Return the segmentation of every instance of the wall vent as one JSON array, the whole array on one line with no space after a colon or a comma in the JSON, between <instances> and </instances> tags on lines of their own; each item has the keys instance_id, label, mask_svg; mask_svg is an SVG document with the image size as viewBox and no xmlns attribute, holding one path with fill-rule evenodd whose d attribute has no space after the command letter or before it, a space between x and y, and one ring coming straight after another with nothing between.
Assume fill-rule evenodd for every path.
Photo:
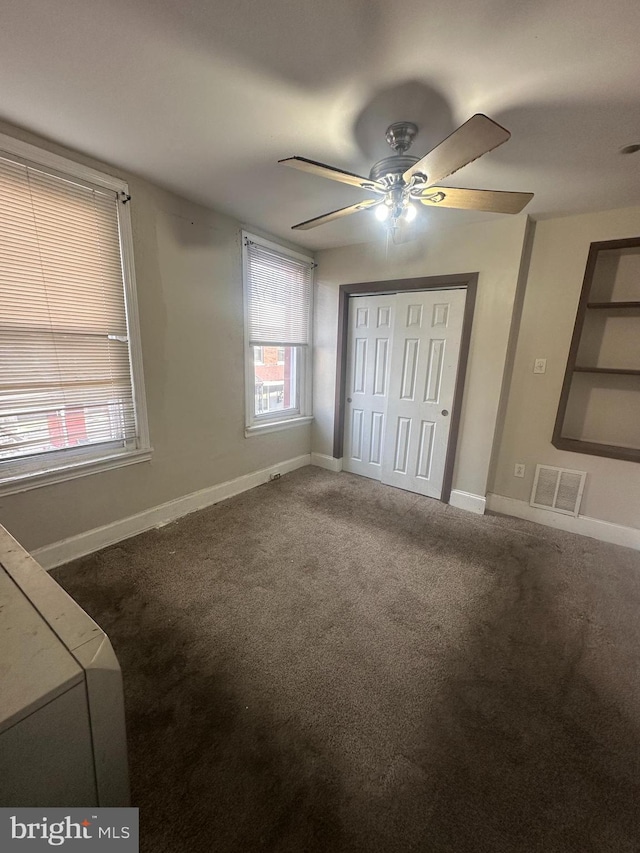
<instances>
[{"instance_id":1,"label":"wall vent","mask_svg":"<svg viewBox=\"0 0 640 853\"><path fill-rule=\"evenodd\" d=\"M586 477L586 472L541 465L537 465L530 502L531 506L577 517L579 510Z\"/></svg>"}]
</instances>

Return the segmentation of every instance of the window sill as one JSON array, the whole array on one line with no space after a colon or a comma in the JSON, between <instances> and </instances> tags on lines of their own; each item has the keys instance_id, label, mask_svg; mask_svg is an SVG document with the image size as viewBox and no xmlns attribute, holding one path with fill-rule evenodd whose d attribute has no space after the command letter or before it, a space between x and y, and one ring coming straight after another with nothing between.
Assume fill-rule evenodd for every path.
<instances>
[{"instance_id":1,"label":"window sill","mask_svg":"<svg viewBox=\"0 0 640 853\"><path fill-rule=\"evenodd\" d=\"M48 470L35 473L29 472L19 473L0 481L0 495L3 496L27 491L35 488L58 483L104 471L118 468L150 460L152 456L152 448L138 450L126 451L101 457L95 457L69 463L62 463Z\"/></svg>"},{"instance_id":2,"label":"window sill","mask_svg":"<svg viewBox=\"0 0 640 853\"><path fill-rule=\"evenodd\" d=\"M313 420L313 416L296 416L296 417L284 420L276 421L271 421L267 423L253 425L245 428L245 437L247 438L277 431L310 424Z\"/></svg>"}]
</instances>

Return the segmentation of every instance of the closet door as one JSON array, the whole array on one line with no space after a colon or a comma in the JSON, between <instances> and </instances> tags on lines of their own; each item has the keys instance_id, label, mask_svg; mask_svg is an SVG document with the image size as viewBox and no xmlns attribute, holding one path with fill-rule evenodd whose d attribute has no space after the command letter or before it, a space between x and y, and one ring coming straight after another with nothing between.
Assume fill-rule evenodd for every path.
<instances>
[{"instance_id":1,"label":"closet door","mask_svg":"<svg viewBox=\"0 0 640 853\"><path fill-rule=\"evenodd\" d=\"M456 379L466 292L462 290L435 290L427 292L396 293L387 413L381 471L381 482L432 497L441 497Z\"/></svg>"},{"instance_id":2,"label":"closet door","mask_svg":"<svg viewBox=\"0 0 640 853\"><path fill-rule=\"evenodd\" d=\"M395 295L354 297L350 298L348 333L348 344L343 465L345 471L377 479L381 479L381 474L389 381L389 368Z\"/></svg>"}]
</instances>

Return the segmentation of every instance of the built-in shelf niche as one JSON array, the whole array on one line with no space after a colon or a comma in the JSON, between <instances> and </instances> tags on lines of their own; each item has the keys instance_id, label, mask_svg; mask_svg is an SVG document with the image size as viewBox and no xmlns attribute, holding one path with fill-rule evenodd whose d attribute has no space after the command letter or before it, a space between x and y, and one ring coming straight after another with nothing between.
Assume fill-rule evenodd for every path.
<instances>
[{"instance_id":1,"label":"built-in shelf niche","mask_svg":"<svg viewBox=\"0 0 640 853\"><path fill-rule=\"evenodd\" d=\"M560 449L630 460L640 461L640 238L591 244L553 436L553 444Z\"/></svg>"}]
</instances>

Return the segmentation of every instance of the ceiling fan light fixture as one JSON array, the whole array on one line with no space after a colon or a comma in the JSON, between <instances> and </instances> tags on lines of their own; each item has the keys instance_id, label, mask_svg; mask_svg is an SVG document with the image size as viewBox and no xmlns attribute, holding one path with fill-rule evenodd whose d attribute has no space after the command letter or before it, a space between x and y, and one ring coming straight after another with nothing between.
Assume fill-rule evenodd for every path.
<instances>
[{"instance_id":1,"label":"ceiling fan light fixture","mask_svg":"<svg viewBox=\"0 0 640 853\"><path fill-rule=\"evenodd\" d=\"M422 205L511 214L519 214L534 195L529 193L444 187L438 186L439 182L506 142L510 137L509 131L482 113L474 115L420 159L407 153L418 131L417 126L410 122L396 122L387 128L387 141L395 153L376 162L371 169L368 178L299 156L287 158L278 162L294 168L377 194L377 198L370 198L292 226L294 230L305 230L374 206L376 219L386 224L386 229L393 233L416 218L417 208L412 202ZM640 149L640 145L631 145L624 149L628 154Z\"/></svg>"}]
</instances>

